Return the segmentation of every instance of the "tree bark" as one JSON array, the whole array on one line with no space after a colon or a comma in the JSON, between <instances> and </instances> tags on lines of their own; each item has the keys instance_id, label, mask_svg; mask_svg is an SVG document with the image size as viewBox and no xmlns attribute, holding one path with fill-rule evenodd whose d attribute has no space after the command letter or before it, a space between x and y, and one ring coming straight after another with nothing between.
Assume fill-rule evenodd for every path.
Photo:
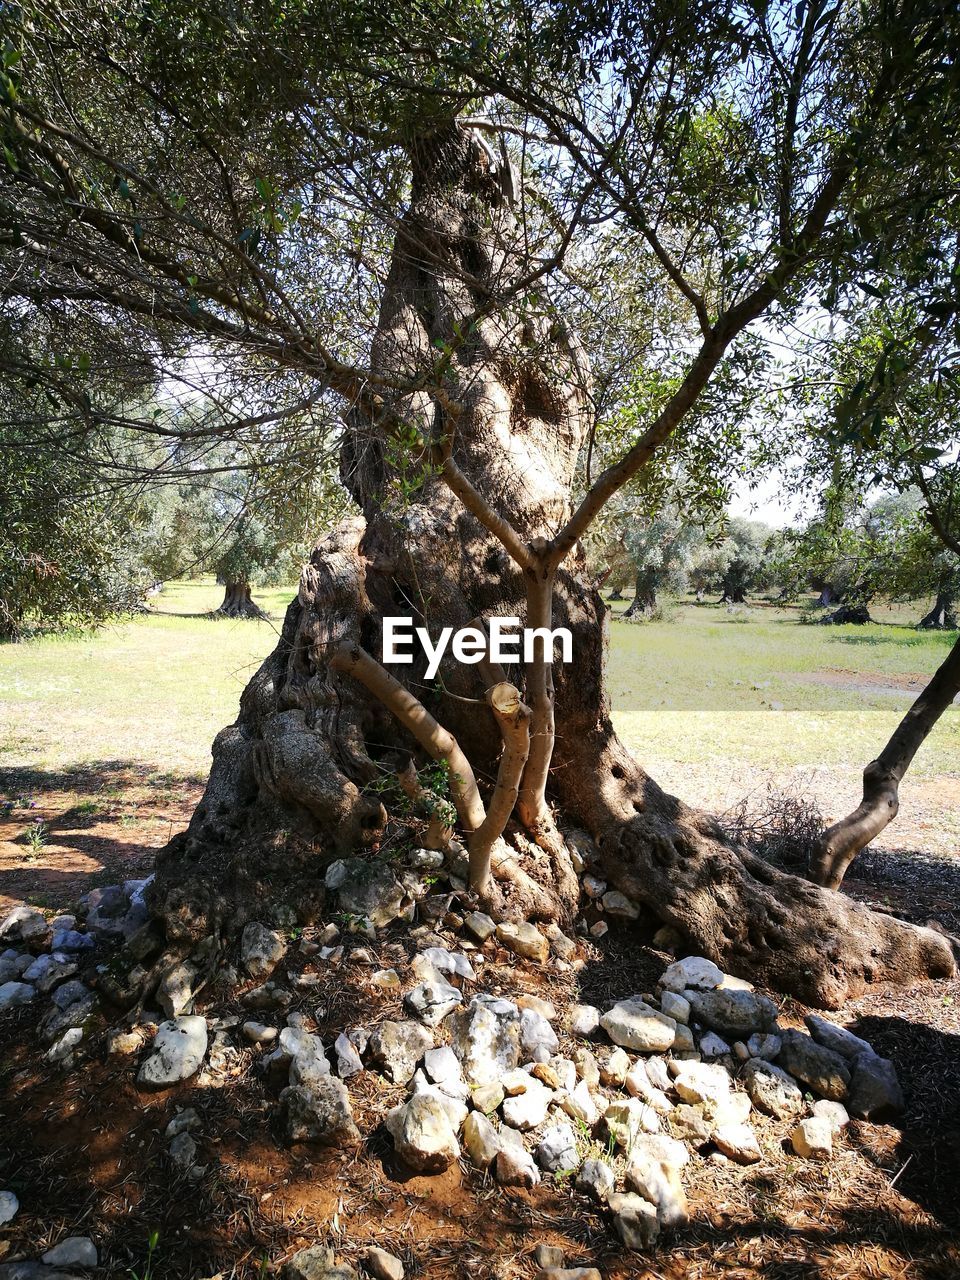
<instances>
[{"instance_id":1,"label":"tree bark","mask_svg":"<svg viewBox=\"0 0 960 1280\"><path fill-rule=\"evenodd\" d=\"M223 601L213 616L232 618L252 618L261 619L266 617L262 610L253 602L250 583L245 581L226 582Z\"/></svg>"},{"instance_id":2,"label":"tree bark","mask_svg":"<svg viewBox=\"0 0 960 1280\"><path fill-rule=\"evenodd\" d=\"M633 600L623 615L628 618L633 617L639 612L650 617L657 609L656 580L655 575L647 571L641 570L637 574Z\"/></svg>"},{"instance_id":3,"label":"tree bark","mask_svg":"<svg viewBox=\"0 0 960 1280\"><path fill-rule=\"evenodd\" d=\"M947 657L911 707L878 757L867 765L864 771L862 799L857 809L825 832L811 861L811 875L815 882L834 890L838 889L853 860L897 815L899 808L899 786L917 751L941 716L960 693L960 637Z\"/></svg>"},{"instance_id":4,"label":"tree bark","mask_svg":"<svg viewBox=\"0 0 960 1280\"><path fill-rule=\"evenodd\" d=\"M373 369L385 382L432 363L445 351L444 399L420 391L399 398L374 419L355 408L349 413L340 471L361 512L320 542L306 568L277 646L243 693L238 721L217 736L207 790L186 832L161 854L151 902L170 938L183 945L236 931L267 897L302 914L314 909L325 863L345 853L378 845L387 815L365 784L431 745L417 730L429 718L464 753L482 804L463 820L468 840L488 820L491 877L485 902L501 917L572 922L580 888L554 819L592 833L608 879L683 931L692 947L728 968L820 1004L835 1005L872 981L953 972L952 954L941 936L871 912L774 870L732 847L716 823L663 793L619 744L610 722L605 681L608 612L589 580L579 545L555 566L543 546L568 519L575 466L590 425L591 401L587 366L575 337L552 316L538 317L503 300L516 276L514 225L486 151L466 132L453 128L422 141L414 151L411 199L398 235L372 348ZM502 677L515 690L500 707L486 699L490 676L447 655L432 682L419 655L410 665L380 665L384 616L409 615L432 633L495 615L518 617L529 626L568 626L573 636L574 663L553 665L542 650L526 669L510 662ZM396 455L390 423L412 424L423 443L423 458ZM360 680L344 671L345 655L363 652L392 682ZM515 788L525 833L510 825L496 838Z\"/></svg>"},{"instance_id":5,"label":"tree bark","mask_svg":"<svg viewBox=\"0 0 960 1280\"><path fill-rule=\"evenodd\" d=\"M958 630L958 619L954 610L955 602L954 592L938 591L933 607L917 624L918 629L951 630Z\"/></svg>"}]
</instances>

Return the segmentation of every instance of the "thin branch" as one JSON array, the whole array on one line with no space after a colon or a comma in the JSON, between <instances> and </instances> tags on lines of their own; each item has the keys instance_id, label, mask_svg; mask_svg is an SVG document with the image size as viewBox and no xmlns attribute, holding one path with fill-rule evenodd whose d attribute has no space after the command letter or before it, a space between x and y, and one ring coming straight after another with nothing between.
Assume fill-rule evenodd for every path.
<instances>
[{"instance_id":1,"label":"thin branch","mask_svg":"<svg viewBox=\"0 0 960 1280\"><path fill-rule=\"evenodd\" d=\"M446 761L450 770L451 795L458 814L467 832L471 833L482 826L486 815L472 766L453 735L430 714L420 701L358 644L340 644L329 658L329 667L354 677L387 708L416 739L432 758Z\"/></svg>"},{"instance_id":2,"label":"thin branch","mask_svg":"<svg viewBox=\"0 0 960 1280\"><path fill-rule=\"evenodd\" d=\"M490 798L485 819L468 840L470 888L482 896L486 892L490 879L492 850L501 836L517 802L521 778L529 754L531 710L521 701L519 691L510 683L502 682L487 690L486 697L498 724L503 742L503 752L500 759L496 783Z\"/></svg>"}]
</instances>

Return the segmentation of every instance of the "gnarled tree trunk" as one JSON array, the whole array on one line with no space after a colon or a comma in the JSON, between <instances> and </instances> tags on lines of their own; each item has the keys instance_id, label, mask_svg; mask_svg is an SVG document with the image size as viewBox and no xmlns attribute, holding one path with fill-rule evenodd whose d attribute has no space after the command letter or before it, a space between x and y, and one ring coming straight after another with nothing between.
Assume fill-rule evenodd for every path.
<instances>
[{"instance_id":1,"label":"gnarled tree trunk","mask_svg":"<svg viewBox=\"0 0 960 1280\"><path fill-rule=\"evenodd\" d=\"M691 946L726 967L823 1005L835 1005L873 981L952 973L953 959L945 940L776 871L731 846L716 823L663 793L619 743L611 725L605 683L608 614L576 548L557 569L541 568L535 554L568 516L576 462L591 422L588 371L576 339L556 318L538 319L502 303L519 270L511 257L512 218L486 150L469 134L453 127L422 142L415 152L411 202L398 235L372 352L374 371L386 379L423 367L447 344L449 399L419 392L387 406L379 421L357 407L350 413L340 469L360 512L317 546L286 616L280 642L244 691L238 721L218 736L207 790L186 832L161 855L152 903L172 942L183 945L238 928L267 893L306 913L321 891L324 864L337 855L376 843L386 817L378 799L363 787L385 770L397 770L430 736L414 736L373 688L386 685L373 673L365 684L351 675L352 654L382 655L383 617L408 614L432 633L496 614L572 630L574 661L570 664L508 665L502 676L524 696L523 742L511 742L499 723L479 669L446 657L435 680L427 681L423 658L387 672L414 694L403 716L429 715L450 734L468 760L488 815L498 809L493 780L518 789L517 813L533 840L516 825L507 831L511 856L495 858L486 903L499 915L568 922L577 908L578 886L565 845L540 801L544 781L561 821L590 831L609 879L683 931ZM478 513L484 503L509 522L530 553L523 568ZM425 442L422 460L398 459L385 422L411 422ZM436 441L452 436L452 449L438 473Z\"/></svg>"},{"instance_id":2,"label":"gnarled tree trunk","mask_svg":"<svg viewBox=\"0 0 960 1280\"><path fill-rule=\"evenodd\" d=\"M261 619L266 616L260 608L253 602L250 583L246 581L228 581L224 583L224 597L222 603L215 612L213 616L233 618L254 618Z\"/></svg>"},{"instance_id":3,"label":"gnarled tree trunk","mask_svg":"<svg viewBox=\"0 0 960 1280\"><path fill-rule=\"evenodd\" d=\"M634 617L638 613L650 616L657 610L656 579L656 574L648 569L637 572L634 597L624 614L626 618Z\"/></svg>"},{"instance_id":4,"label":"gnarled tree trunk","mask_svg":"<svg viewBox=\"0 0 960 1280\"><path fill-rule=\"evenodd\" d=\"M956 597L954 592L941 590L937 594L933 607L917 624L918 629L949 630L958 630L958 619L955 611Z\"/></svg>"}]
</instances>

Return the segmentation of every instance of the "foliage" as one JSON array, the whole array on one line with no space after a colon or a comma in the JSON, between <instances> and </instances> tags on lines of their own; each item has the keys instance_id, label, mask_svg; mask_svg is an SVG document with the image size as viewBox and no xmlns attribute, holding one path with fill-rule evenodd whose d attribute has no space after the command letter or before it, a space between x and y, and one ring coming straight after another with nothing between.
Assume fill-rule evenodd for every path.
<instances>
[{"instance_id":1,"label":"foliage","mask_svg":"<svg viewBox=\"0 0 960 1280\"><path fill-rule=\"evenodd\" d=\"M880 596L895 601L927 600L940 596L948 609L960 592L960 565L952 551L944 546L924 517L923 499L916 490L878 497L866 508L848 497L844 502L835 492L827 493L824 513L810 521L804 528L782 534L777 559L778 568L788 585L785 593L792 598L812 588L821 593L821 603L867 606Z\"/></svg>"},{"instance_id":2,"label":"foliage","mask_svg":"<svg viewBox=\"0 0 960 1280\"><path fill-rule=\"evenodd\" d=\"M846 318L897 269L933 315L953 279L949 245L957 119L957 12L946 0L870 5L834 0L791 6L625 3L543 6L526 0L406 6L267 0L228 11L178 0L122 0L108 8L83 0L67 9L41 0L2 10L0 245L10 323L40 331L29 359L3 361L4 378L41 387L56 408L60 442L79 424L95 428L105 414L133 429L197 446L224 434L262 445L266 427L273 458L324 451L329 430L302 431L316 416L330 423L337 398L419 451L424 432L383 421L383 402L425 388L437 394L471 332L441 333L400 387L379 384L366 361L396 218L409 193L413 157L441 139L454 121L484 113L518 172L518 269L479 308L548 322L581 317L601 340L602 403L597 461L627 456L626 470L656 493L679 462L717 510L743 456L759 465L777 445L752 416L771 344L747 326L766 313L769 335L815 307ZM139 414L129 387L145 383L168 393L157 417ZM632 327L620 361L614 351L618 315Z\"/></svg>"},{"instance_id":3,"label":"foliage","mask_svg":"<svg viewBox=\"0 0 960 1280\"><path fill-rule=\"evenodd\" d=\"M14 427L0 431L0 509L5 514L0 531L0 637L17 640L32 630L92 625L140 607L150 580L139 554L141 541L149 537L150 509L142 494L131 490L119 494L101 491L84 462L46 453L31 446Z\"/></svg>"},{"instance_id":4,"label":"foliage","mask_svg":"<svg viewBox=\"0 0 960 1280\"><path fill-rule=\"evenodd\" d=\"M706 526L681 514L678 496L649 510L649 493L638 497L628 490L611 504L588 546L588 563L595 577L611 589L634 588L634 601L625 616L633 616L638 610L651 617L660 606L660 594L680 596L692 588L699 596L714 590L726 599L741 602L749 591L769 588L775 580L769 554L774 531L761 522L726 515Z\"/></svg>"},{"instance_id":5,"label":"foliage","mask_svg":"<svg viewBox=\"0 0 960 1280\"><path fill-rule=\"evenodd\" d=\"M770 552L775 537L772 528L764 523L737 516L727 518L722 529L722 535L706 545L691 574L691 584L697 592L720 591L723 602L742 603L750 592L769 590L778 579Z\"/></svg>"},{"instance_id":6,"label":"foliage","mask_svg":"<svg viewBox=\"0 0 960 1280\"><path fill-rule=\"evenodd\" d=\"M327 467L316 471L286 472L281 483L269 483L272 473L267 471L267 484L262 474L232 467L236 453L223 447L206 460L218 463L212 475L202 470L195 478L161 489L163 507L147 561L160 581L203 572L214 572L219 582L268 585L296 579L317 538L343 516L347 498Z\"/></svg>"}]
</instances>

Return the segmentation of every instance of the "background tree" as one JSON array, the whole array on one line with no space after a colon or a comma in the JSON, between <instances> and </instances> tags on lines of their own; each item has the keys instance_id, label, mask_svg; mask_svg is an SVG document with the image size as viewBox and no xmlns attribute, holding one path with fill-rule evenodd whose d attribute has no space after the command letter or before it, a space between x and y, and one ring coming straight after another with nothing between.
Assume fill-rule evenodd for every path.
<instances>
[{"instance_id":1,"label":"background tree","mask_svg":"<svg viewBox=\"0 0 960 1280\"><path fill-rule=\"evenodd\" d=\"M718 536L703 548L702 554L697 558L691 578L695 590L700 594L709 591L720 591L720 603L745 603L749 592L771 589L775 580L775 571L771 559L771 547L774 531L770 525L743 517L735 516L726 518Z\"/></svg>"},{"instance_id":2,"label":"background tree","mask_svg":"<svg viewBox=\"0 0 960 1280\"><path fill-rule=\"evenodd\" d=\"M327 465L301 472L299 476L286 472L282 486L270 482L272 473L229 468L235 452L224 447L207 456L207 463L219 462L212 475L209 468L188 481L164 486L164 519L158 520L153 552L148 562L159 580L211 572L224 587L224 598L215 616L234 618L265 616L251 598L254 585L273 585L296 581L318 535L342 519L348 496Z\"/></svg>"},{"instance_id":3,"label":"background tree","mask_svg":"<svg viewBox=\"0 0 960 1280\"><path fill-rule=\"evenodd\" d=\"M633 586L634 596L623 617L652 616L659 609L662 594L681 595L687 590L689 571L704 543L705 537L703 528L683 518L675 501L649 511L644 499L627 495L610 506L596 537L588 545L588 562L598 574L607 574L603 581L612 586Z\"/></svg>"},{"instance_id":4,"label":"background tree","mask_svg":"<svg viewBox=\"0 0 960 1280\"><path fill-rule=\"evenodd\" d=\"M15 434L3 431L0 436L6 457L17 461L0 469L0 632L2 639L19 640L32 631L94 625L141 607L151 582L141 552L149 530L152 509L142 494L111 495L91 488L92 476L84 467L19 448Z\"/></svg>"},{"instance_id":5,"label":"background tree","mask_svg":"<svg viewBox=\"0 0 960 1280\"><path fill-rule=\"evenodd\" d=\"M960 326L957 285L956 210L951 205L942 237L932 245L908 240L863 287L869 303L847 317L843 339L829 347L828 377L812 379L811 414L804 433L804 454L797 481L802 485L829 468L835 487L848 494L863 495L878 484L902 496L875 503L866 523L880 529L874 543L884 550L875 579L906 596L935 595L934 606L919 625L949 625L951 601L960 564L960 508L958 504L958 436L960 432L960 394L957 363ZM923 742L960 691L960 640L959 636L877 757L864 768L861 804L824 834L812 863L817 882L837 889L856 855L895 818L899 810L899 785ZM823 367L822 343L810 358ZM919 494L920 524L914 490Z\"/></svg>"}]
</instances>

